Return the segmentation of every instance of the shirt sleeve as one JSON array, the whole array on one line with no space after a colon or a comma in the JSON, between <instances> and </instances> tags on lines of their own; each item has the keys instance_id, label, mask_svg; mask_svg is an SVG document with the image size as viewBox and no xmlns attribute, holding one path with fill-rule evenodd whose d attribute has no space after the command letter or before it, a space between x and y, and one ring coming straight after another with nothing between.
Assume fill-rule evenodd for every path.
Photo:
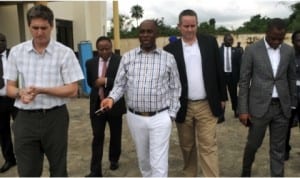
<instances>
[{"instance_id":1,"label":"shirt sleeve","mask_svg":"<svg viewBox=\"0 0 300 178\"><path fill-rule=\"evenodd\" d=\"M65 59L63 64L62 66L61 73L62 71L63 80L65 84L69 84L83 79L84 77L83 73L78 60L73 52L74 51L68 50L65 55Z\"/></svg>"},{"instance_id":2,"label":"shirt sleeve","mask_svg":"<svg viewBox=\"0 0 300 178\"><path fill-rule=\"evenodd\" d=\"M127 80L126 74L127 76L126 67L126 61L127 57L128 56L124 55L121 60L118 70L117 74L116 75L113 88L110 93L108 97L109 97L113 98L114 102L117 102L124 94L126 86Z\"/></svg>"},{"instance_id":3,"label":"shirt sleeve","mask_svg":"<svg viewBox=\"0 0 300 178\"><path fill-rule=\"evenodd\" d=\"M179 74L176 62L173 56L172 55L170 61L171 66L170 75L170 82L169 86L170 90L170 102L169 113L171 117L175 118L178 111L180 107L180 103L179 99L181 95L181 85L179 77Z\"/></svg>"}]
</instances>

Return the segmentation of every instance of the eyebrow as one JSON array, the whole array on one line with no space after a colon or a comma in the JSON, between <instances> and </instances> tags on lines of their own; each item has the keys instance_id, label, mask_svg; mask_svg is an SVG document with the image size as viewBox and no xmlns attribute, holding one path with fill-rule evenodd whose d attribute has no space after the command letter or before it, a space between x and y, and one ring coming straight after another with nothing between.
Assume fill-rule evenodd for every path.
<instances>
[{"instance_id":1,"label":"eyebrow","mask_svg":"<svg viewBox=\"0 0 300 178\"><path fill-rule=\"evenodd\" d=\"M40 29L44 30L48 28L48 26L32 26L33 30L34 28L35 30Z\"/></svg>"}]
</instances>

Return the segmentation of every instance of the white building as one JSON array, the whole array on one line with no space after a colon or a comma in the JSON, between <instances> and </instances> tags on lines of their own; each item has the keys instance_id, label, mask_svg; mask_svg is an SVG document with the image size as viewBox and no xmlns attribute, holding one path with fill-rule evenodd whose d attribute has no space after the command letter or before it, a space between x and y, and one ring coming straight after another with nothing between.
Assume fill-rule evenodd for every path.
<instances>
[{"instance_id":1,"label":"white building","mask_svg":"<svg viewBox=\"0 0 300 178\"><path fill-rule=\"evenodd\" d=\"M21 42L31 39L31 35L28 29L26 14L31 7L37 3L44 4L51 8L54 14L54 26L52 34L52 38L57 40L72 48L74 51L78 51L77 44L82 41L90 41L93 45L93 49L95 49L95 42L98 36L106 35L106 21L107 17L106 8L106 1L32 1L0 1L0 33L6 34L8 49Z\"/></svg>"}]
</instances>

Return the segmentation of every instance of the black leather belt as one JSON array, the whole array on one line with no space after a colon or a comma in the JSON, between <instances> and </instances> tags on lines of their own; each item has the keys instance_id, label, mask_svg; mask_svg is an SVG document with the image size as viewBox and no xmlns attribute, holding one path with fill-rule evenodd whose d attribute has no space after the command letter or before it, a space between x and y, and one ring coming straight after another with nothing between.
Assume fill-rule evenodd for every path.
<instances>
[{"instance_id":1,"label":"black leather belt","mask_svg":"<svg viewBox=\"0 0 300 178\"><path fill-rule=\"evenodd\" d=\"M272 105L276 104L280 104L280 99L278 98L272 98L271 100L271 104L274 104Z\"/></svg>"},{"instance_id":2,"label":"black leather belt","mask_svg":"<svg viewBox=\"0 0 300 178\"><path fill-rule=\"evenodd\" d=\"M37 109L29 110L19 109L19 111L21 111L31 113L46 113L57 109L61 108L65 106L65 104L60 106L55 106L51 108L45 109Z\"/></svg>"},{"instance_id":3,"label":"black leather belt","mask_svg":"<svg viewBox=\"0 0 300 178\"><path fill-rule=\"evenodd\" d=\"M129 111L137 115L151 117L149 116L153 116L159 113L168 109L168 107L161 109L157 111L151 112L140 112L133 110L135 109L129 108L128 109Z\"/></svg>"}]
</instances>

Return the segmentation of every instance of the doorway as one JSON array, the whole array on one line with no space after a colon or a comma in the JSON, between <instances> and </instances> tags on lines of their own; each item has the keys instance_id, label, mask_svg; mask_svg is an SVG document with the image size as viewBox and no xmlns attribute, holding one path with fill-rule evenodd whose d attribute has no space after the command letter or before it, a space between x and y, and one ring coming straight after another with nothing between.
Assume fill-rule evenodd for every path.
<instances>
[{"instance_id":1,"label":"doorway","mask_svg":"<svg viewBox=\"0 0 300 178\"><path fill-rule=\"evenodd\" d=\"M56 35L57 41L58 41L74 50L73 32L73 22L68 20L66 20L56 19L56 30L57 34Z\"/></svg>"}]
</instances>

